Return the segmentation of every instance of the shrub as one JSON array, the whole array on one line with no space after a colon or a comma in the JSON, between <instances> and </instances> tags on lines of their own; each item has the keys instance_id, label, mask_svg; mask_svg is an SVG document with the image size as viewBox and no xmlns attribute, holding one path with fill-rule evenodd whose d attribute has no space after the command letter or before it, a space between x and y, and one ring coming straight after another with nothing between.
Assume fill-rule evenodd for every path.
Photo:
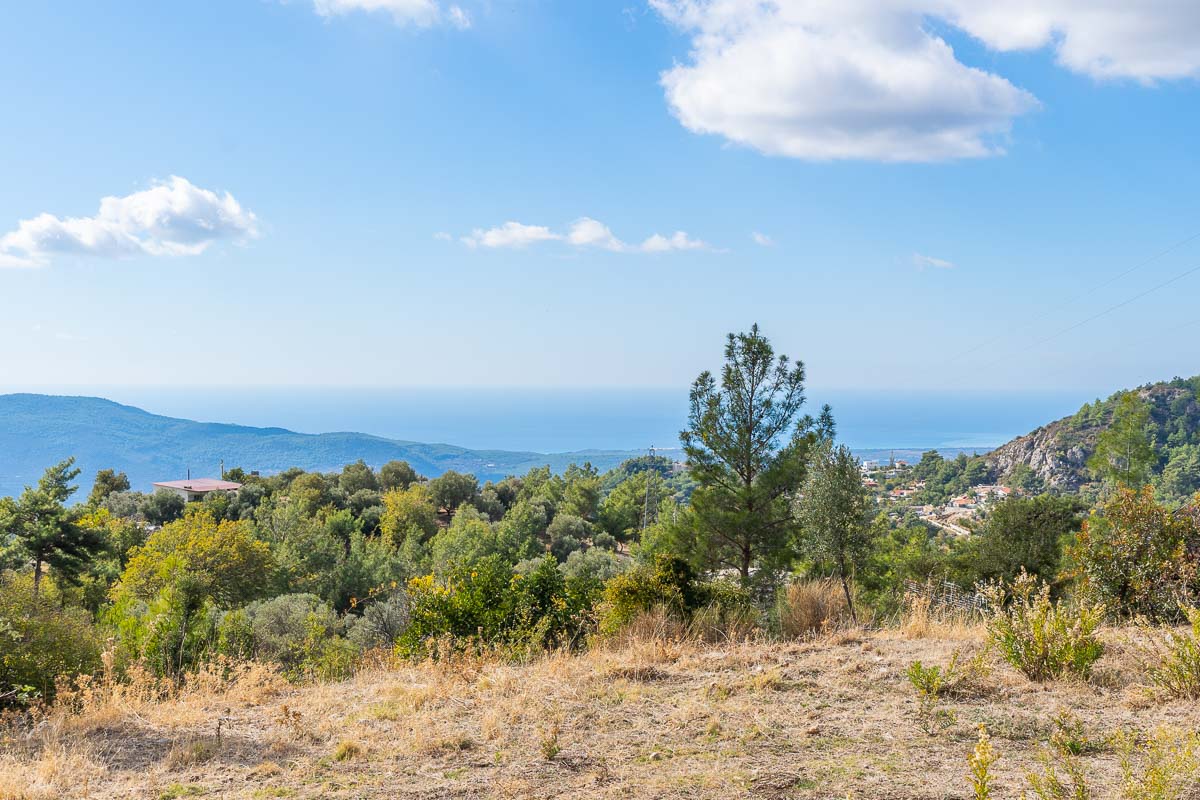
<instances>
[{"instance_id":1,"label":"shrub","mask_svg":"<svg viewBox=\"0 0 1200 800\"><path fill-rule=\"evenodd\" d=\"M61 676L92 673L100 668L101 642L88 614L83 609L60 606L45 589L35 599L30 576L0 584L0 706L29 702L37 697L52 698L56 680Z\"/></svg>"},{"instance_id":2,"label":"shrub","mask_svg":"<svg viewBox=\"0 0 1200 800\"><path fill-rule=\"evenodd\" d=\"M251 604L245 607L222 615L217 634L218 647L224 655L255 658L279 663L290 678L297 679L308 676L324 679L338 678L347 674L358 648L338 636L343 626L333 609L314 595L290 594Z\"/></svg>"},{"instance_id":3,"label":"shrub","mask_svg":"<svg viewBox=\"0 0 1200 800\"><path fill-rule=\"evenodd\" d=\"M603 634L614 633L641 613L660 608L679 618L685 618L702 605L702 590L691 567L683 560L667 554L657 554L652 564L639 566L608 581L604 590L604 607L601 614L600 629Z\"/></svg>"},{"instance_id":4,"label":"shrub","mask_svg":"<svg viewBox=\"0 0 1200 800\"><path fill-rule=\"evenodd\" d=\"M778 595L776 609L781 635L790 638L799 638L820 633L834 629L849 619L849 610L840 584L832 578L796 581L785 587Z\"/></svg>"},{"instance_id":5,"label":"shrub","mask_svg":"<svg viewBox=\"0 0 1200 800\"><path fill-rule=\"evenodd\" d=\"M1095 635L1103 619L1104 609L1103 605L1080 605L1072 608L1062 601L1050 601L1050 586L1025 573L1020 573L1009 589L999 583L993 584L984 591L991 607L991 615L987 622L989 641L997 646L1007 661L1032 680L1041 681L1072 675L1085 678L1105 648Z\"/></svg>"},{"instance_id":6,"label":"shrub","mask_svg":"<svg viewBox=\"0 0 1200 800\"><path fill-rule=\"evenodd\" d=\"M995 751L985 727L981 723L979 727L977 743L968 759L969 771L969 780L974 800L990 800L993 796L992 790L994 783L994 777L991 771L992 766L999 760L999 756Z\"/></svg>"},{"instance_id":7,"label":"shrub","mask_svg":"<svg viewBox=\"0 0 1200 800\"><path fill-rule=\"evenodd\" d=\"M388 597L368 604L364 607L362 615L350 623L347 636L350 640L364 649L379 646L392 646L407 627L410 618L407 595L402 591L397 591Z\"/></svg>"},{"instance_id":8,"label":"shrub","mask_svg":"<svg viewBox=\"0 0 1200 800\"><path fill-rule=\"evenodd\" d=\"M1146 667L1147 675L1152 683L1171 697L1194 700L1200 699L1200 609L1188 608L1185 613L1190 623L1190 631L1183 632L1171 631L1165 633L1162 638L1162 654L1159 661Z\"/></svg>"},{"instance_id":9,"label":"shrub","mask_svg":"<svg viewBox=\"0 0 1200 800\"><path fill-rule=\"evenodd\" d=\"M485 557L468 566L453 567L442 581L431 575L410 580L407 588L410 622L397 642L397 652L406 656L439 655L440 642L458 650L471 644L547 648L575 644L592 621L591 609L601 585L589 576L571 579L564 576L555 559L548 555L539 561L523 564L525 572L516 572L497 556Z\"/></svg>"},{"instance_id":10,"label":"shrub","mask_svg":"<svg viewBox=\"0 0 1200 800\"><path fill-rule=\"evenodd\" d=\"M1082 591L1093 600L1104 603L1115 616L1130 617L1139 615L1158 620L1180 618L1180 601L1194 592L1198 565L1188 551L1196 545L1198 534L1194 522L1185 516L1177 516L1154 500L1150 486L1138 491L1120 488L1084 524L1070 553Z\"/></svg>"}]
</instances>

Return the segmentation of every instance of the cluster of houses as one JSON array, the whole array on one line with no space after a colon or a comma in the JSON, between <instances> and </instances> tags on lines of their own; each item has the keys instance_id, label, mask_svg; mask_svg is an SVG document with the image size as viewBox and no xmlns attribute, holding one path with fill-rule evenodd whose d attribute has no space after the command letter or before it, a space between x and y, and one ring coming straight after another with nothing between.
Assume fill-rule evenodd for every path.
<instances>
[{"instance_id":1,"label":"cluster of houses","mask_svg":"<svg viewBox=\"0 0 1200 800\"><path fill-rule=\"evenodd\" d=\"M906 462L896 461L882 466L877 462L864 462L862 471L863 485L879 496L880 503L886 501L903 506L928 523L960 535L968 534L969 530L964 523L977 517L978 513L993 503L1013 495L1014 489L1000 484L980 484L953 498L943 505L910 505L911 501L927 488L924 480L909 481L890 489L883 490L880 481L903 476L910 466Z\"/></svg>"}]
</instances>

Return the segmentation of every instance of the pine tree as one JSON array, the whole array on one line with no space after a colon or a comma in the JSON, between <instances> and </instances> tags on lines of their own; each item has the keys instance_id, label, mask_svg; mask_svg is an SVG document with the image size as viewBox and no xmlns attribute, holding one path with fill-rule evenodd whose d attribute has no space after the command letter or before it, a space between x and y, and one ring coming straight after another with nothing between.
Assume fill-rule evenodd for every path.
<instances>
[{"instance_id":1,"label":"pine tree","mask_svg":"<svg viewBox=\"0 0 1200 800\"><path fill-rule=\"evenodd\" d=\"M33 567L34 595L38 593L42 576L47 566L68 583L75 583L87 568L89 561L107 545L103 533L78 524L79 514L64 505L77 488L70 484L81 472L74 467L74 459L70 458L46 470L36 487L27 487L16 502L9 502L3 512L2 529L13 537L17 550Z\"/></svg>"},{"instance_id":2,"label":"pine tree","mask_svg":"<svg viewBox=\"0 0 1200 800\"><path fill-rule=\"evenodd\" d=\"M755 324L749 333L729 334L720 382L707 370L698 377L691 390L689 428L680 434L691 474L699 485L692 498L694 529L698 547L711 568L735 570L745 585L759 569L765 575L788 564L797 523L792 498L803 483L813 448L821 438L832 438L833 419L827 406L818 420L797 416L804 401L804 365L776 353Z\"/></svg>"}]
</instances>

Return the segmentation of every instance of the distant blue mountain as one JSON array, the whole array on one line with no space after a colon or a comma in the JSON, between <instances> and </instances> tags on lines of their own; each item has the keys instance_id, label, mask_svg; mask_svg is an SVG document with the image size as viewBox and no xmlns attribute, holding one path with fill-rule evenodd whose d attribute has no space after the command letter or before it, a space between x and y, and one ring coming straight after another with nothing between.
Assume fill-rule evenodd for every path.
<instances>
[{"instance_id":1,"label":"distant blue mountain","mask_svg":"<svg viewBox=\"0 0 1200 800\"><path fill-rule=\"evenodd\" d=\"M602 472L641 452L594 450L549 454L492 450L473 450L449 445L416 443L351 432L304 434L282 429L199 422L162 416L100 398L27 394L0 395L0 496L18 494L25 485L34 483L46 467L73 455L82 472L80 482L85 493L99 469L109 468L126 472L135 490L150 491L152 482L184 478L190 469L192 477L216 477L221 464L270 474L295 466L311 471L333 471L360 459L375 467L394 459L407 461L421 474L432 477L449 470L473 473L481 479L496 479L546 465L559 472L573 463L590 462Z\"/></svg>"}]
</instances>

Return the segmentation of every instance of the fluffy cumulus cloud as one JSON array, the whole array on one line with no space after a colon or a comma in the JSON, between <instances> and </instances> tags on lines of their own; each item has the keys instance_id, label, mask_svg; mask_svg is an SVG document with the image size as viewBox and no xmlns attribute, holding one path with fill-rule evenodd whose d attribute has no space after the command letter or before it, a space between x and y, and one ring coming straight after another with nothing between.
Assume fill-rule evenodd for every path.
<instances>
[{"instance_id":1,"label":"fluffy cumulus cloud","mask_svg":"<svg viewBox=\"0 0 1200 800\"><path fill-rule=\"evenodd\" d=\"M101 200L98 214L88 217L60 217L47 213L19 222L15 230L0 237L0 266L43 266L58 255L78 255L111 258L139 255L172 256L198 255L220 240L243 240L257 236L257 218L227 192L222 194L195 186L184 178L173 176L147 189L121 197L106 197Z\"/></svg>"},{"instance_id":2,"label":"fluffy cumulus cloud","mask_svg":"<svg viewBox=\"0 0 1200 800\"><path fill-rule=\"evenodd\" d=\"M606 224L589 217L583 217L572 223L565 233L557 233L545 226L529 225L511 221L490 229L475 229L469 235L462 237L461 241L470 247L503 248L522 248L539 242L560 241L579 249L599 249L622 253L657 253L686 250L712 250L711 246L702 240L693 238L684 231L677 231L669 237L654 233L639 244L627 243L616 236Z\"/></svg>"},{"instance_id":3,"label":"fluffy cumulus cloud","mask_svg":"<svg viewBox=\"0 0 1200 800\"><path fill-rule=\"evenodd\" d=\"M1001 75L961 63L949 44L932 30L931 20L956 26L997 52L1053 47L1060 65L1097 78L1132 78L1145 81L1196 76L1200 71L1200 4L1169 0L995 0L648 0L664 19L692 37L689 57L660 76L672 113L691 131L718 135L768 154L815 160L937 161L1000 154L1014 119L1038 107L1036 98Z\"/></svg>"},{"instance_id":4,"label":"fluffy cumulus cloud","mask_svg":"<svg viewBox=\"0 0 1200 800\"><path fill-rule=\"evenodd\" d=\"M471 21L468 12L455 4L444 9L436 0L313 0L314 10L320 15L326 17L340 16L354 12L369 12L379 13L389 16L395 24L427 27L443 21L459 28L469 28Z\"/></svg>"}]
</instances>

